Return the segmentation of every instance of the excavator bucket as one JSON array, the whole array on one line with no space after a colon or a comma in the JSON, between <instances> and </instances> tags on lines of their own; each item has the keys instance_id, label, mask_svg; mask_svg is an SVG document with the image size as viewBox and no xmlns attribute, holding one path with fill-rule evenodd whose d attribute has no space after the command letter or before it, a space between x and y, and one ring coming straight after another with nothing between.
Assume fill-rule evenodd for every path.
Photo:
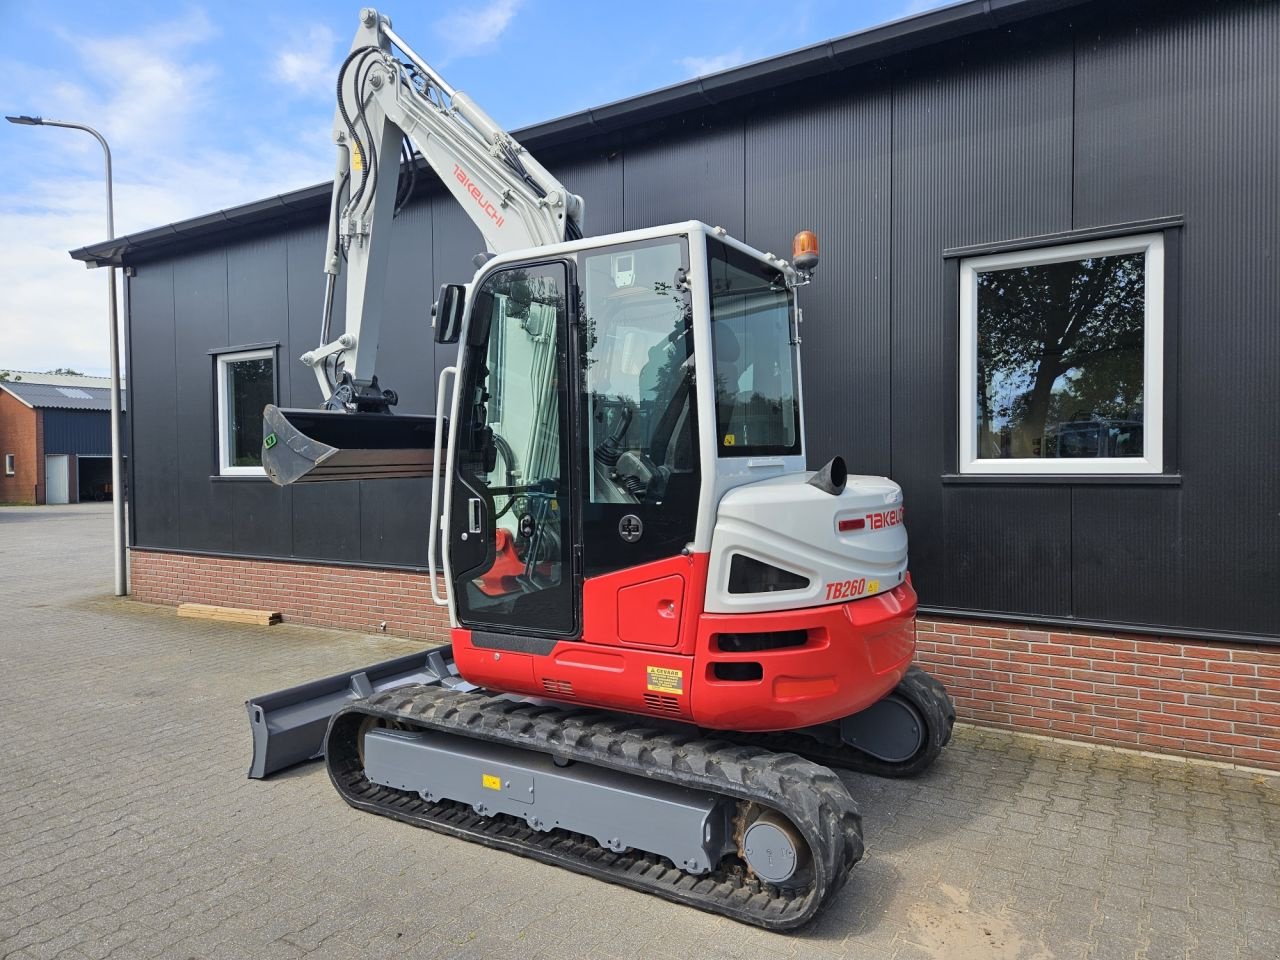
<instances>
[{"instance_id":1,"label":"excavator bucket","mask_svg":"<svg viewBox=\"0 0 1280 960\"><path fill-rule=\"evenodd\" d=\"M429 477L432 473L436 420L434 416L349 413L308 409L281 409L273 404L264 408L262 463L269 478L280 486L301 482L416 477Z\"/></svg>"},{"instance_id":2,"label":"excavator bucket","mask_svg":"<svg viewBox=\"0 0 1280 960\"><path fill-rule=\"evenodd\" d=\"M345 705L357 699L410 684L441 685L465 691L476 688L459 676L447 645L253 698L246 701L253 739L253 754L248 777L258 779L322 755L324 738L331 717Z\"/></svg>"}]
</instances>

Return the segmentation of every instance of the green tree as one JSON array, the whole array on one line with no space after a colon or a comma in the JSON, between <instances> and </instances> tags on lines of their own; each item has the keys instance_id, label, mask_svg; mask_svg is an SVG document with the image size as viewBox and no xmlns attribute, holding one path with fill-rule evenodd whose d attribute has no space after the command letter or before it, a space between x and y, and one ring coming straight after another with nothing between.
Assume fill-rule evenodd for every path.
<instances>
[{"instance_id":1,"label":"green tree","mask_svg":"<svg viewBox=\"0 0 1280 960\"><path fill-rule=\"evenodd\" d=\"M1144 255L1136 253L984 272L978 275L978 398L981 420L987 430L1009 429L1009 456L1036 457L1036 441L1044 437L1048 421L1130 416L1141 406L1144 320Z\"/></svg>"},{"instance_id":2,"label":"green tree","mask_svg":"<svg viewBox=\"0 0 1280 960\"><path fill-rule=\"evenodd\" d=\"M86 375L79 371L69 368L64 368L60 367L51 370L45 371L47 374L54 375L81 376Z\"/></svg>"}]
</instances>

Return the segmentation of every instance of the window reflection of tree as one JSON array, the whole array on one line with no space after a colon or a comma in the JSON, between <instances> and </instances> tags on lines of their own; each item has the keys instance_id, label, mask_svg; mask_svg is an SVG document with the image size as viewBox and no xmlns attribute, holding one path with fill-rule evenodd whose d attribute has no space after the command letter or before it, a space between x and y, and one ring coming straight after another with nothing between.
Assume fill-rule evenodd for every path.
<instances>
[{"instance_id":1,"label":"window reflection of tree","mask_svg":"<svg viewBox=\"0 0 1280 960\"><path fill-rule=\"evenodd\" d=\"M1067 454L1055 448L1056 425L1097 421L1105 433L1109 421L1142 421L1145 255L1136 252L978 273L978 375L979 457L1035 457ZM1116 455L1105 452L1086 454L1077 447L1071 455Z\"/></svg>"}]
</instances>

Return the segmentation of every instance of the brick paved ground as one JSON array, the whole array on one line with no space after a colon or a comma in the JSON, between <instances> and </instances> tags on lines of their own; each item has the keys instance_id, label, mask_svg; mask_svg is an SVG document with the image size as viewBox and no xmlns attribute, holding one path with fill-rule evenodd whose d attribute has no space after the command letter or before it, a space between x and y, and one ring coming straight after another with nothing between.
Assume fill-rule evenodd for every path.
<instances>
[{"instance_id":1,"label":"brick paved ground","mask_svg":"<svg viewBox=\"0 0 1280 960\"><path fill-rule=\"evenodd\" d=\"M1092 957L1269 958L1280 956L1280 781L1251 773L1195 766L963 728L941 762L918 782L848 778L864 812L869 852L832 909L800 935L776 936L561 871L349 810L316 765L264 783L245 780L250 740L241 702L246 696L404 652L409 643L294 627L252 628L177 619L171 610L109 599L109 515L102 507L0 508L0 809L0 958L336 958L366 956L501 958L914 958L1040 960Z\"/></svg>"}]
</instances>

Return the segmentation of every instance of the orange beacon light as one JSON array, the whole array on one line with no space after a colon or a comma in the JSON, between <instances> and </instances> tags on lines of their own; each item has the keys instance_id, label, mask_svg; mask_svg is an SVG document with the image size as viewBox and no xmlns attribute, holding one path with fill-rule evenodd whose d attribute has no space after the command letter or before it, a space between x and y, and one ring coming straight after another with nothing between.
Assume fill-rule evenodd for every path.
<instances>
[{"instance_id":1,"label":"orange beacon light","mask_svg":"<svg viewBox=\"0 0 1280 960\"><path fill-rule=\"evenodd\" d=\"M817 267L820 257L818 236L811 230L802 230L796 234L793 240L793 264L796 269L804 273L809 273Z\"/></svg>"}]
</instances>

